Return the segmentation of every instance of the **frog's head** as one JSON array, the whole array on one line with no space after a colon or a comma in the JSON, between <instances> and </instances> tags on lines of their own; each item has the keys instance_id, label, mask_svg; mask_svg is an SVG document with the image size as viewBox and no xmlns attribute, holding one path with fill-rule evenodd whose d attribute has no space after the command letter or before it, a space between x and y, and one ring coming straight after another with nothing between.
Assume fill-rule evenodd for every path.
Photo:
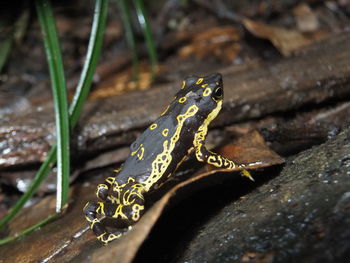
<instances>
[{"instance_id":1,"label":"frog's head","mask_svg":"<svg viewBox=\"0 0 350 263\"><path fill-rule=\"evenodd\" d=\"M221 74L217 73L212 74L204 77L192 76L186 78L183 82L182 87L176 95L176 100L180 103L188 105L196 105L198 108L198 113L204 118L210 115L211 120L216 117L221 108L223 97L223 85L222 78Z\"/></svg>"}]
</instances>

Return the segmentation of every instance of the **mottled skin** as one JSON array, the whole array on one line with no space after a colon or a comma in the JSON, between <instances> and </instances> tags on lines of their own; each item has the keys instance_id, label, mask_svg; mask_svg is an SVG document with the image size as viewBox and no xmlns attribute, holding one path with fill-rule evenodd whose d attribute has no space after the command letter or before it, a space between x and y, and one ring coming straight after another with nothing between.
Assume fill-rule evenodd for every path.
<instances>
[{"instance_id":1,"label":"mottled skin","mask_svg":"<svg viewBox=\"0 0 350 263\"><path fill-rule=\"evenodd\" d=\"M209 123L217 116L221 108L223 97L223 86L221 74L216 73L202 78L194 76L185 79L182 86L171 103L156 121L137 138L130 148L131 153L115 177L108 177L105 184L99 184L96 194L103 202L90 202L85 205L84 212L87 220L100 241L105 244L121 236L121 234L116 235L107 231L97 215L108 217L130 226L139 220L144 211L144 194L160 187L173 174L191 150L195 149L196 157L199 161L208 163L218 167L231 169L237 167L233 162L221 156L206 149L204 143Z\"/></svg>"}]
</instances>

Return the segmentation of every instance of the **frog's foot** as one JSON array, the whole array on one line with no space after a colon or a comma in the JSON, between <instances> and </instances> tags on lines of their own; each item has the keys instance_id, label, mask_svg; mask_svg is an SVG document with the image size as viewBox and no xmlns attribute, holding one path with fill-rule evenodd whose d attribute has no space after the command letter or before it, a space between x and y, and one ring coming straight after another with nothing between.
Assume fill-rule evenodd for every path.
<instances>
[{"instance_id":1,"label":"frog's foot","mask_svg":"<svg viewBox=\"0 0 350 263\"><path fill-rule=\"evenodd\" d=\"M101 222L99 218L97 218L97 213L98 213L101 206L98 203L94 202L88 202L85 206L83 210L85 215L86 220L90 223L90 227L96 235L98 240L99 240L105 244L107 244L109 239L109 235L106 229Z\"/></svg>"},{"instance_id":2,"label":"frog's foot","mask_svg":"<svg viewBox=\"0 0 350 263\"><path fill-rule=\"evenodd\" d=\"M122 233L116 234L108 232L106 228L102 223L98 216L108 217L115 220L118 223L129 226L137 222L142 214L144 209L143 200L134 198L131 203L127 204L119 204L107 202L88 202L84 208L84 212L86 219L89 223L91 228L96 235L98 240L105 244L107 244L112 241L122 236Z\"/></svg>"},{"instance_id":3,"label":"frog's foot","mask_svg":"<svg viewBox=\"0 0 350 263\"><path fill-rule=\"evenodd\" d=\"M110 209L111 208L107 206L109 205L102 202L88 202L84 208L84 213L86 218L90 225L90 227L96 235L98 240L102 242L103 244L107 244L112 241L122 236L122 233L115 234L113 233L108 232L107 230L100 220L97 216L98 215L108 216L111 215ZM107 209L108 213L105 213L105 209Z\"/></svg>"},{"instance_id":4,"label":"frog's foot","mask_svg":"<svg viewBox=\"0 0 350 263\"><path fill-rule=\"evenodd\" d=\"M122 233L120 233L116 234L112 233L105 232L99 236L97 236L97 239L105 245L106 245L112 241L121 237L122 235Z\"/></svg>"},{"instance_id":5,"label":"frog's foot","mask_svg":"<svg viewBox=\"0 0 350 263\"><path fill-rule=\"evenodd\" d=\"M131 229L132 231L132 226L130 226L126 229L124 229L115 233L110 233L106 232L99 236L97 236L97 239L105 245L106 245L112 241L116 240L114 239L119 239L121 237L125 234L127 234Z\"/></svg>"}]
</instances>

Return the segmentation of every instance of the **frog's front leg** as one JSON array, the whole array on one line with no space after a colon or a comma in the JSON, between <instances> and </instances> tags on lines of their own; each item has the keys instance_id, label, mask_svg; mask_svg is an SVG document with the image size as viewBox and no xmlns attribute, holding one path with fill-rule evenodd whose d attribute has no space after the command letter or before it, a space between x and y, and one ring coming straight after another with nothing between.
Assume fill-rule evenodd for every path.
<instances>
[{"instance_id":1,"label":"frog's front leg","mask_svg":"<svg viewBox=\"0 0 350 263\"><path fill-rule=\"evenodd\" d=\"M84 208L84 213L86 218L89 223L91 228L102 243L106 244L110 242L115 239L119 238L122 234L121 233L117 235L109 232L108 231L99 218L99 216L109 217L118 221L118 223L122 223L129 226L137 222L143 213L144 207L144 199L143 195L144 189L142 185L135 183L134 184L132 180L127 183L121 186L119 186L118 193L120 193L120 203L113 203L108 200L104 202L88 202Z\"/></svg>"},{"instance_id":2,"label":"frog's front leg","mask_svg":"<svg viewBox=\"0 0 350 263\"><path fill-rule=\"evenodd\" d=\"M203 145L199 145L199 146L195 148L196 156L197 160L203 162L213 165L220 168L231 169L241 166L235 164L234 162L220 155L209 150Z\"/></svg>"},{"instance_id":3,"label":"frog's front leg","mask_svg":"<svg viewBox=\"0 0 350 263\"><path fill-rule=\"evenodd\" d=\"M215 166L215 167L227 169L232 169L237 168L242 169L242 175L249 178L250 180L254 181L253 177L252 177L248 171L244 169L244 165L235 164L234 162L222 156L207 149L204 145L204 140L199 140L197 136L197 141L195 138L195 145L196 157L198 161L207 163ZM203 138L205 138L204 135Z\"/></svg>"}]
</instances>

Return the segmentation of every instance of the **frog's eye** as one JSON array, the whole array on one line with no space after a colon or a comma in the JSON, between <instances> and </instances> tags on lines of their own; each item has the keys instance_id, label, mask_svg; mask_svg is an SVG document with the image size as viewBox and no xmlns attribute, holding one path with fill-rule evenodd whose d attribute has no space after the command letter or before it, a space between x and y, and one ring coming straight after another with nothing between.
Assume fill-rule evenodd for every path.
<instances>
[{"instance_id":1,"label":"frog's eye","mask_svg":"<svg viewBox=\"0 0 350 263\"><path fill-rule=\"evenodd\" d=\"M214 91L212 96L214 100L221 100L223 97L223 88L221 87L217 87Z\"/></svg>"}]
</instances>

